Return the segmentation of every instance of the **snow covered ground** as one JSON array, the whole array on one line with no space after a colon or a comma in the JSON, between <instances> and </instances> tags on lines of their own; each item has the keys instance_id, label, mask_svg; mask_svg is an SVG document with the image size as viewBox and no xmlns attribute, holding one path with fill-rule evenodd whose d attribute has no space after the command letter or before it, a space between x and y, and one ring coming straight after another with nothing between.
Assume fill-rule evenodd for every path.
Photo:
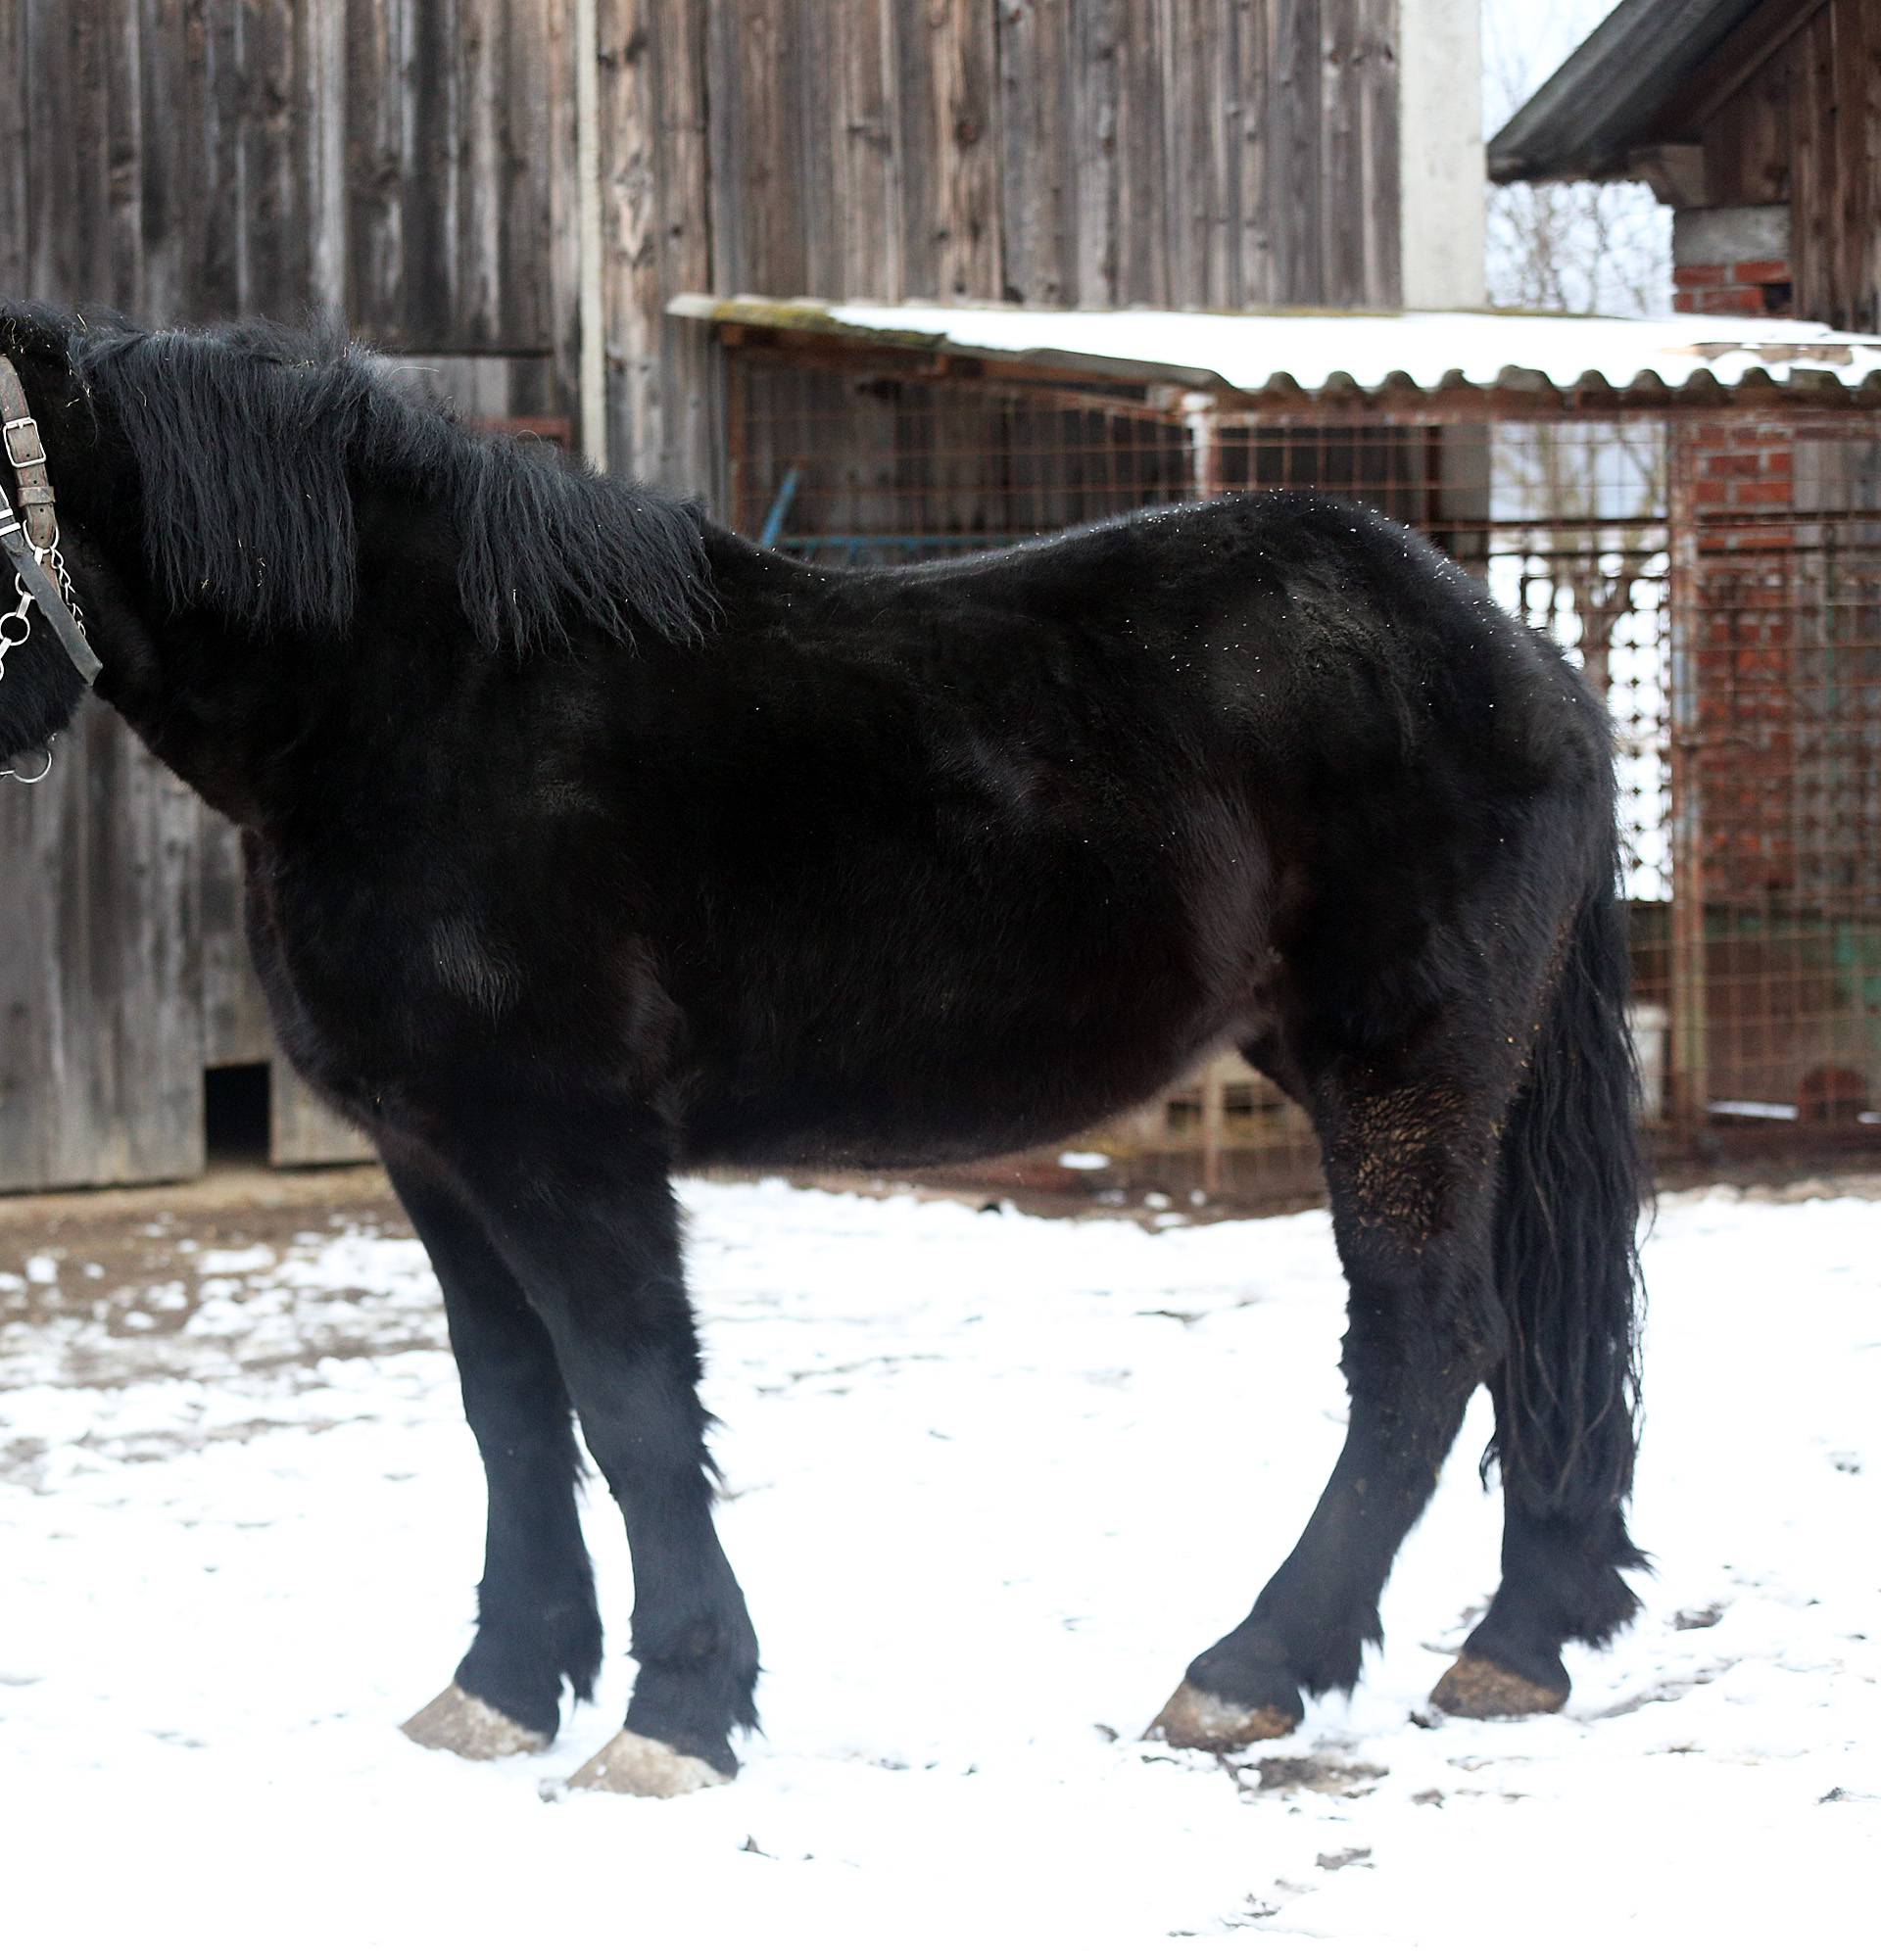
<instances>
[{"instance_id":1,"label":"snow covered ground","mask_svg":"<svg viewBox=\"0 0 1881 1960\"><path fill-rule=\"evenodd\" d=\"M1869 1939L1881 1823L1880 1207L1856 1197L1775 1205L1714 1195L1666 1201L1651 1247L1650 1410L1635 1532L1660 1559L1639 1623L1608 1655L1578 1655L1567 1712L1517 1726L1431 1721L1423 1699L1493 1582L1498 1515L1471 1473L1484 1434L1479 1409L1385 1599L1386 1648L1354 1698L1313 1708L1304 1731L1222 1766L1135 1741L1191 1653L1234 1622L1305 1518L1341 1437L1341 1291L1324 1216L1163 1228L980 1213L964 1205L703 1183L687 1188L728 1496L720 1521L765 1643L764 1736L736 1786L665 1804L547 1792L604 1740L626 1703L630 1664L618 1658L548 1757L478 1766L417 1750L395 1725L442 1686L462 1648L480 1552L481 1485L427 1269L410 1239L357 1224L246 1247L175 1245L183 1275L129 1294L48 1243L0 1282L0 1945L40 1954L1158 1954L1172 1937L1342 1940L1342 1953L1856 1951ZM612 1652L625 1647L630 1583L616 1519L589 1504Z\"/></svg>"}]
</instances>

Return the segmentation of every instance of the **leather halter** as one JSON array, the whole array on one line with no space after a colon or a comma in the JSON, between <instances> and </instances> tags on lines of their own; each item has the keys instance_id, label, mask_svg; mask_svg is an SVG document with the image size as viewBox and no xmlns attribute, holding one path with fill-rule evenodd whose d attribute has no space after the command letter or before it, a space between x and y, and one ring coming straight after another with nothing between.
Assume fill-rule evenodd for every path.
<instances>
[{"instance_id":1,"label":"leather halter","mask_svg":"<svg viewBox=\"0 0 1881 1960\"><path fill-rule=\"evenodd\" d=\"M19 510L0 487L0 545L13 566L21 605L13 616L24 617L30 603L37 606L86 686L94 684L102 666L90 647L71 600L71 583L58 552L59 528L45 447L17 372L10 359L0 356L0 441L16 483ZM0 662L10 645L24 644L22 637L0 645Z\"/></svg>"}]
</instances>

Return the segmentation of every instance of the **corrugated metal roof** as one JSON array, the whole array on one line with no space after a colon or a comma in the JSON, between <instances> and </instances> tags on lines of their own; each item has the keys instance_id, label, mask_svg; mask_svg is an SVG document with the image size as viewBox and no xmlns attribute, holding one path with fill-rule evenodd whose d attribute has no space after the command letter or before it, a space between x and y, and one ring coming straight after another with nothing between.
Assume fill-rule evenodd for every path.
<instances>
[{"instance_id":1,"label":"corrugated metal roof","mask_svg":"<svg viewBox=\"0 0 1881 1960\"><path fill-rule=\"evenodd\" d=\"M1815 323L1691 314L1646 319L1495 311L1381 312L1284 311L1228 313L1147 310L1055 310L992 306L886 305L681 295L668 311L710 322L833 335L850 342L984 356L1252 393L1286 390L1318 394L1454 387L1580 390L1702 396L1755 382L1831 395L1870 386L1881 393L1881 337L1846 334Z\"/></svg>"},{"instance_id":2,"label":"corrugated metal roof","mask_svg":"<svg viewBox=\"0 0 1881 1960\"><path fill-rule=\"evenodd\" d=\"M1623 176L1631 151L1669 133L1657 125L1664 109L1692 74L1764 0L1622 0L1486 146L1489 176L1497 181Z\"/></svg>"}]
</instances>

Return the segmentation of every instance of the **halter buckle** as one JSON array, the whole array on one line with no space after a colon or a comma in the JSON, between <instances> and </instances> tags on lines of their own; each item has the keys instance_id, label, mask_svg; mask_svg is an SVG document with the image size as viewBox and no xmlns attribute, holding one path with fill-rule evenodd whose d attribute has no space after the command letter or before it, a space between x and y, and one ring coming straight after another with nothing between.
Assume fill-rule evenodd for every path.
<instances>
[{"instance_id":1,"label":"halter buckle","mask_svg":"<svg viewBox=\"0 0 1881 1960\"><path fill-rule=\"evenodd\" d=\"M7 457L15 471L46 463L47 454L35 418L27 414L0 424L0 437L4 438Z\"/></svg>"}]
</instances>

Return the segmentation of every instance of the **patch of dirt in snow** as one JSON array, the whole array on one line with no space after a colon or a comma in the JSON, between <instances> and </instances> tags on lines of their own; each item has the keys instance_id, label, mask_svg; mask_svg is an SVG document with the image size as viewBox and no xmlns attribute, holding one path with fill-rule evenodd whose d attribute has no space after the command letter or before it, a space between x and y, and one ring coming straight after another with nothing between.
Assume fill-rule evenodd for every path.
<instances>
[{"instance_id":1,"label":"patch of dirt in snow","mask_svg":"<svg viewBox=\"0 0 1881 1960\"><path fill-rule=\"evenodd\" d=\"M50 1452L73 1448L121 1461L148 1461L217 1442L244 1442L274 1428L330 1429L334 1419L297 1397L319 1386L329 1365L415 1352L442 1354L447 1344L439 1299L427 1264L382 1180L369 1172L259 1181L266 1197L250 1196L251 1185L179 1192L140 1217L122 1202L130 1193L0 1204L0 1395L57 1387L68 1420L38 1427L23 1422L0 1434L0 1473L37 1484ZM164 1394L183 1380L215 1396Z\"/></svg>"},{"instance_id":2,"label":"patch of dirt in snow","mask_svg":"<svg viewBox=\"0 0 1881 1960\"><path fill-rule=\"evenodd\" d=\"M1389 1772L1375 1764L1312 1755L1291 1757L1278 1755L1246 1765L1229 1765L1244 1793L1307 1791L1320 1793L1365 1794ZM1254 1779L1251 1790L1247 1778L1250 1770Z\"/></svg>"}]
</instances>

